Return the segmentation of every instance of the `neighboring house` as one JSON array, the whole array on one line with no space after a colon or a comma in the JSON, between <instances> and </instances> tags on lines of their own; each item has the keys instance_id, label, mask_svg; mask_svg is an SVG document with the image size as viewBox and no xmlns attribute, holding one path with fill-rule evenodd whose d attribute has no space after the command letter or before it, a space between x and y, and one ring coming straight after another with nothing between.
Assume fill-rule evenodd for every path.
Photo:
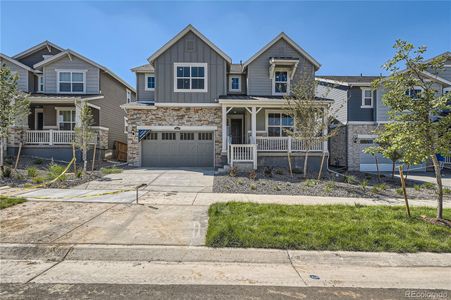
<instances>
[{"instance_id":1,"label":"neighboring house","mask_svg":"<svg viewBox=\"0 0 451 300\"><path fill-rule=\"evenodd\" d=\"M226 164L249 163L254 167L267 165L271 166L284 165L288 163L287 155L289 151L297 166L301 165L305 150L302 144L286 136L285 129L293 127L293 120L286 113L286 102L283 97L290 93L290 86L294 84L302 77L313 81L320 64L285 34L281 33L243 64L233 64L231 58L193 27L189 25L167 43L148 58L149 63L131 70L136 73L137 83L137 102L123 105L128 115L128 162L135 166L158 167L220 167ZM311 154L311 166L319 166L321 156L327 149L327 142L318 142ZM319 107L325 107L333 101L327 99L317 98Z\"/></svg>"},{"instance_id":2,"label":"neighboring house","mask_svg":"<svg viewBox=\"0 0 451 300\"><path fill-rule=\"evenodd\" d=\"M96 141L100 150L112 149L115 141L126 142L126 136L124 124L126 115L120 105L134 101L135 97L135 89L108 69L72 50L62 48L50 42L46 41L11 57L0 53L0 63L19 75L18 88L29 95L31 110L28 119L18 123L12 128L8 141L8 153L15 153L20 143L23 143L22 154L26 154L63 160L69 160L72 156L72 144L74 140L74 130L79 120L79 111L83 102L87 102L91 108L94 119L93 128L96 132Z\"/></svg>"},{"instance_id":3,"label":"neighboring house","mask_svg":"<svg viewBox=\"0 0 451 300\"><path fill-rule=\"evenodd\" d=\"M330 157L330 164L339 167L344 167L352 171L376 171L375 157L362 151L366 148L374 145L373 141L376 136L373 131L389 121L388 107L383 104L382 99L384 91L381 87L375 90L371 87L371 83L381 77L377 76L317 76L318 87L317 96L334 99L335 117L339 127L337 135L330 139L329 145ZM433 86L440 95L451 91L451 60L450 51L442 54L448 57L444 69L436 74L429 72L424 72L424 78L433 82ZM380 171L391 171L392 161L379 155L378 160ZM426 163L415 167L417 171L425 171ZM420 88L406 92L413 96Z\"/></svg>"}]
</instances>

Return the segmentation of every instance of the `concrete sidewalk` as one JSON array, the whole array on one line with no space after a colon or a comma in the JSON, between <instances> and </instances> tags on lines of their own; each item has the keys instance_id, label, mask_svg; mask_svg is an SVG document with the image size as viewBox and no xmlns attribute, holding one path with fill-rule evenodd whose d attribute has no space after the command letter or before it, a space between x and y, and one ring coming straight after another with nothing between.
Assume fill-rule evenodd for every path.
<instances>
[{"instance_id":1,"label":"concrete sidewalk","mask_svg":"<svg viewBox=\"0 0 451 300\"><path fill-rule=\"evenodd\" d=\"M327 197L296 195L271 195L249 194L218 193L196 192L160 192L143 190L139 192L139 203L147 205L207 206L219 202L226 202L231 201L261 203L304 205L342 204L353 205L357 204L366 205L404 205L404 200L400 198L365 198L343 197ZM10 188L8 189L0 189L0 195L19 196L32 201L65 202L108 203L133 203L136 199L136 192L128 190L89 190L67 189L24 189ZM409 199L410 206L419 206L436 207L436 200L427 200ZM444 208L451 208L451 200L444 200Z\"/></svg>"},{"instance_id":2,"label":"concrete sidewalk","mask_svg":"<svg viewBox=\"0 0 451 300\"><path fill-rule=\"evenodd\" d=\"M0 244L1 271L1 283L50 283L73 284L77 283L128 284L157 284L170 285L174 284L283 286L304 287L345 287L435 289L449 289L451 285L451 254L422 253L410 254L313 251L248 249L217 249L201 247L148 246L88 245L66 245Z\"/></svg>"}]
</instances>

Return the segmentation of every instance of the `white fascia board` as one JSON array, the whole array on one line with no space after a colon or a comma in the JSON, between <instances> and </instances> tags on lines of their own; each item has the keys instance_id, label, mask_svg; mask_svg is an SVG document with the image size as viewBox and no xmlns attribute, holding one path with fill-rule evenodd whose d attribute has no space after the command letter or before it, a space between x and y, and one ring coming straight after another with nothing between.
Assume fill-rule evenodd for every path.
<instances>
[{"instance_id":1,"label":"white fascia board","mask_svg":"<svg viewBox=\"0 0 451 300\"><path fill-rule=\"evenodd\" d=\"M155 106L158 107L219 107L222 106L218 103L155 103Z\"/></svg>"},{"instance_id":2,"label":"white fascia board","mask_svg":"<svg viewBox=\"0 0 451 300\"><path fill-rule=\"evenodd\" d=\"M32 72L37 73L37 72L28 66L23 64L20 62L2 53L0 53L0 57L22 68L28 71Z\"/></svg>"},{"instance_id":3,"label":"white fascia board","mask_svg":"<svg viewBox=\"0 0 451 300\"><path fill-rule=\"evenodd\" d=\"M220 49L209 40L193 26L191 24L186 27L174 37L170 40L147 59L151 65L152 63L153 65L153 61L159 56L171 47L190 31L192 32L204 42L214 50L221 56L229 63L231 64L232 63L232 59Z\"/></svg>"},{"instance_id":4,"label":"white fascia board","mask_svg":"<svg viewBox=\"0 0 451 300\"><path fill-rule=\"evenodd\" d=\"M18 59L40 49L44 47L50 46L61 51L64 51L64 49L46 40L46 41L43 42L28 49L13 56L14 59Z\"/></svg>"},{"instance_id":5,"label":"white fascia board","mask_svg":"<svg viewBox=\"0 0 451 300\"><path fill-rule=\"evenodd\" d=\"M152 106L148 105L138 104L132 103L127 103L119 106L123 109L134 109L151 110L156 109L158 108L153 105Z\"/></svg>"},{"instance_id":6,"label":"white fascia board","mask_svg":"<svg viewBox=\"0 0 451 300\"><path fill-rule=\"evenodd\" d=\"M137 93L136 92L135 88L134 88L117 75L107 68L101 65L70 49L66 50L46 59L32 66L36 69L45 65L53 61L55 61L61 58L66 55L72 55L98 68L104 71L110 75L124 85L130 90L135 93Z\"/></svg>"},{"instance_id":7,"label":"white fascia board","mask_svg":"<svg viewBox=\"0 0 451 300\"><path fill-rule=\"evenodd\" d=\"M319 69L322 65L317 61L301 47L291 39L283 32L282 32L266 45L250 58L243 64L243 69L248 66L248 65L262 54L268 49L281 39L283 39L294 48L299 52L304 55L307 59Z\"/></svg>"},{"instance_id":8,"label":"white fascia board","mask_svg":"<svg viewBox=\"0 0 451 300\"><path fill-rule=\"evenodd\" d=\"M315 80L318 81L339 85L345 86L349 86L349 84L345 82L341 81L334 80L328 79L323 78L315 77Z\"/></svg>"},{"instance_id":9,"label":"white fascia board","mask_svg":"<svg viewBox=\"0 0 451 300\"><path fill-rule=\"evenodd\" d=\"M145 129L153 131L176 131L174 132L181 131L213 131L217 130L217 126L178 126L174 125L176 126L137 126L137 129Z\"/></svg>"}]
</instances>

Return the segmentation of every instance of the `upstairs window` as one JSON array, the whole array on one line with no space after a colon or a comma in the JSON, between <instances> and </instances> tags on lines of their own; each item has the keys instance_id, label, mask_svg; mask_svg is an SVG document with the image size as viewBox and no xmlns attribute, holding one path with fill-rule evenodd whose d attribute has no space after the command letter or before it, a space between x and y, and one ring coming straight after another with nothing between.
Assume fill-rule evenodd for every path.
<instances>
[{"instance_id":1,"label":"upstairs window","mask_svg":"<svg viewBox=\"0 0 451 300\"><path fill-rule=\"evenodd\" d=\"M152 74L146 74L145 77L145 90L148 91L153 91L155 88L155 76Z\"/></svg>"},{"instance_id":2,"label":"upstairs window","mask_svg":"<svg viewBox=\"0 0 451 300\"><path fill-rule=\"evenodd\" d=\"M373 90L371 89L362 89L362 103L361 107L364 108L373 108Z\"/></svg>"},{"instance_id":3,"label":"upstairs window","mask_svg":"<svg viewBox=\"0 0 451 300\"><path fill-rule=\"evenodd\" d=\"M174 92L207 92L207 63L175 63L174 66Z\"/></svg>"},{"instance_id":4,"label":"upstairs window","mask_svg":"<svg viewBox=\"0 0 451 300\"><path fill-rule=\"evenodd\" d=\"M44 92L44 80L43 75L38 75L38 87L37 91L41 93Z\"/></svg>"},{"instance_id":5,"label":"upstairs window","mask_svg":"<svg viewBox=\"0 0 451 300\"><path fill-rule=\"evenodd\" d=\"M286 71L277 71L274 73L273 86L273 94L276 95L284 95L288 93L289 91L289 87L288 72Z\"/></svg>"},{"instance_id":6,"label":"upstairs window","mask_svg":"<svg viewBox=\"0 0 451 300\"><path fill-rule=\"evenodd\" d=\"M58 71L58 93L85 93L85 72L77 71Z\"/></svg>"},{"instance_id":7,"label":"upstairs window","mask_svg":"<svg viewBox=\"0 0 451 300\"><path fill-rule=\"evenodd\" d=\"M268 113L267 122L268 136L273 137L287 136L287 130L292 132L294 123L292 117L286 114L280 113Z\"/></svg>"},{"instance_id":8,"label":"upstairs window","mask_svg":"<svg viewBox=\"0 0 451 300\"><path fill-rule=\"evenodd\" d=\"M236 76L230 78L230 88L229 86L230 91L241 91L240 81L240 77Z\"/></svg>"},{"instance_id":9,"label":"upstairs window","mask_svg":"<svg viewBox=\"0 0 451 300\"><path fill-rule=\"evenodd\" d=\"M451 87L446 87L448 88L444 88L443 91L443 95L447 94L451 92Z\"/></svg>"}]
</instances>

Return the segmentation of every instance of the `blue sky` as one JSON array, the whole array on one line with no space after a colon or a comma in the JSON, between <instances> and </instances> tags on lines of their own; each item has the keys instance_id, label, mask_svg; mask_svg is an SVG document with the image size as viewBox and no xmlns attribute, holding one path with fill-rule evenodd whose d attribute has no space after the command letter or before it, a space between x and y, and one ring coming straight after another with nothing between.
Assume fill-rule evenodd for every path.
<instances>
[{"instance_id":1,"label":"blue sky","mask_svg":"<svg viewBox=\"0 0 451 300\"><path fill-rule=\"evenodd\" d=\"M451 1L438 2L428 1L375 2L325 1L308 2L294 1L288 2L276 1L250 2L200 1L180 2L110 1L73 2L69 1L0 1L1 52L11 56L44 40L49 40L63 47L72 49L109 68L133 85L135 80L130 68L147 63L146 58L159 48L188 24L192 24L233 59L237 64L241 60L245 61L281 31L287 34L323 65L317 74L328 75L377 75L383 71L380 66L393 55L392 45L397 38L405 39L417 45L429 46L428 56L433 56L451 49Z\"/></svg>"}]
</instances>

